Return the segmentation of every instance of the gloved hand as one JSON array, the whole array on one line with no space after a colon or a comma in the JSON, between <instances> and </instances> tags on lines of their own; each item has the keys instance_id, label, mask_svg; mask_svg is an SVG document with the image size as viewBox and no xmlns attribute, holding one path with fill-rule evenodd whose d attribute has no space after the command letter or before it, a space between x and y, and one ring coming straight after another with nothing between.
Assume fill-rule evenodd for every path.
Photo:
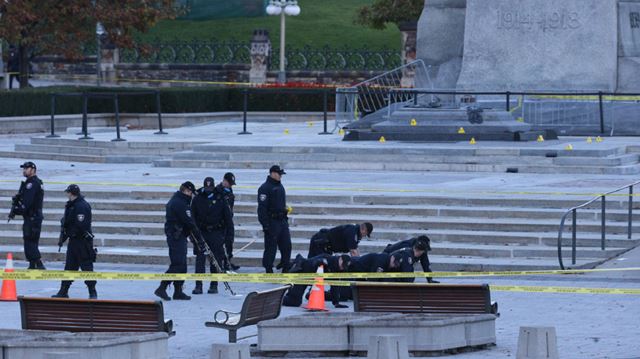
<instances>
[{"instance_id":1,"label":"gloved hand","mask_svg":"<svg viewBox=\"0 0 640 359\"><path fill-rule=\"evenodd\" d=\"M334 307L337 309L341 309L348 308L348 305L342 304L341 305L338 301L338 303L333 303Z\"/></svg>"},{"instance_id":2,"label":"gloved hand","mask_svg":"<svg viewBox=\"0 0 640 359\"><path fill-rule=\"evenodd\" d=\"M267 227L263 227L263 231L265 236L269 236L270 235L269 228Z\"/></svg>"}]
</instances>

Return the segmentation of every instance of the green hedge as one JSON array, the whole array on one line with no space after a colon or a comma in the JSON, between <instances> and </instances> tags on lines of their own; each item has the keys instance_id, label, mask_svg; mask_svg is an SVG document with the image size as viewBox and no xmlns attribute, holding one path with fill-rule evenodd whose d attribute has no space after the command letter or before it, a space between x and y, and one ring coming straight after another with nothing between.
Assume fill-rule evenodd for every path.
<instances>
[{"instance_id":1,"label":"green hedge","mask_svg":"<svg viewBox=\"0 0 640 359\"><path fill-rule=\"evenodd\" d=\"M207 112L242 111L243 97L242 89L236 88L187 88L160 88L162 113L184 113ZM51 114L51 94L55 93L76 92L115 92L149 91L148 89L116 88L68 87L49 87L47 88L36 88L17 91L0 91L0 117L47 115ZM249 111L323 111L323 99L321 93L313 94L298 93L292 94L283 94L281 89L269 89L250 94L248 104ZM155 96L151 95L141 96L124 96L120 97L120 112L125 113L152 113L156 111ZM56 114L76 114L82 112L82 99L78 97L58 97L56 101ZM110 113L114 111L113 101L109 99L90 99L88 103L88 113ZM335 96L331 91L328 96L329 110L334 110Z\"/></svg>"}]
</instances>

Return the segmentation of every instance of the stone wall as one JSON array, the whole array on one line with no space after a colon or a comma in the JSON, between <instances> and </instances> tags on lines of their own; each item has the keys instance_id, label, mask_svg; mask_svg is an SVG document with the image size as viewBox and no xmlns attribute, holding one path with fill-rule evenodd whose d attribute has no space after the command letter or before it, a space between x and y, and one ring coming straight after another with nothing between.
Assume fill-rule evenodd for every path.
<instances>
[{"instance_id":1,"label":"stone wall","mask_svg":"<svg viewBox=\"0 0 640 359\"><path fill-rule=\"evenodd\" d=\"M640 92L640 0L425 0L425 5L418 27L418 56L430 67L431 87L439 89L494 90L498 91L513 90L597 90L617 92Z\"/></svg>"}]
</instances>

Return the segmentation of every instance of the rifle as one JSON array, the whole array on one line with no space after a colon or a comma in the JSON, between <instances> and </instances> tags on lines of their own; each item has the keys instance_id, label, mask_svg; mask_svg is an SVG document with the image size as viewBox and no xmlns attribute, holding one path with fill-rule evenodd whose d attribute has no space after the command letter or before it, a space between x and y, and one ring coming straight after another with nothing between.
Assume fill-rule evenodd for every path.
<instances>
[{"instance_id":1,"label":"rifle","mask_svg":"<svg viewBox=\"0 0 640 359\"><path fill-rule=\"evenodd\" d=\"M199 251L204 252L207 256L210 262L216 269L218 273L228 273L224 271L216 259L213 253L210 248L201 236L196 237L196 235L191 231L189 236L193 244L197 247ZM223 281L225 288L233 297L238 295L233 291L228 282Z\"/></svg>"},{"instance_id":2,"label":"rifle","mask_svg":"<svg viewBox=\"0 0 640 359\"><path fill-rule=\"evenodd\" d=\"M10 211L8 215L8 218L7 223L8 223L13 219L15 218L16 212L16 208L20 208L22 205L22 198L24 190L25 185L25 181L21 181L21 184L18 193L12 197L12 202Z\"/></svg>"}]
</instances>

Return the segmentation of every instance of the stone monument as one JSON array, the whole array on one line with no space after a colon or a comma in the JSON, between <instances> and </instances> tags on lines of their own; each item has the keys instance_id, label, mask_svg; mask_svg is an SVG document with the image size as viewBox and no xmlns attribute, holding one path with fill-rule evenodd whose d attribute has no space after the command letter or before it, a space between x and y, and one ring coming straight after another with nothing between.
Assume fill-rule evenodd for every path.
<instances>
[{"instance_id":1,"label":"stone monument","mask_svg":"<svg viewBox=\"0 0 640 359\"><path fill-rule=\"evenodd\" d=\"M425 5L418 27L418 55L431 69L432 87L440 89L491 90L595 90L624 92L640 90L640 0L425 0Z\"/></svg>"}]
</instances>

